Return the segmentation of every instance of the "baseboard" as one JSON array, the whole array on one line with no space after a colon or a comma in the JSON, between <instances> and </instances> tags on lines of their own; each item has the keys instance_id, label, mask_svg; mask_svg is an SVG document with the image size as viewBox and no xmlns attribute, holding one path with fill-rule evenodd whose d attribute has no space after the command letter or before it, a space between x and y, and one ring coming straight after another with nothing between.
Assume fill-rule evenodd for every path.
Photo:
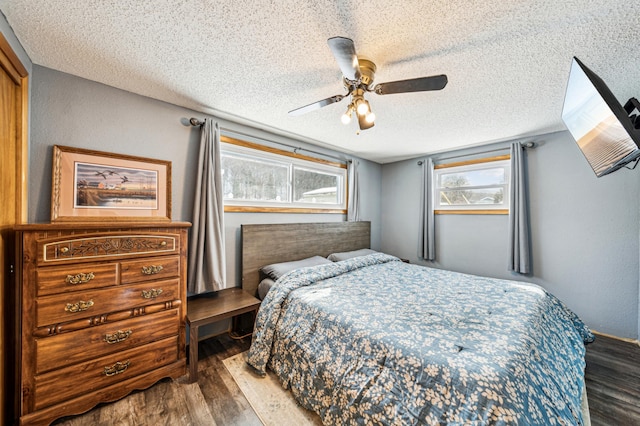
<instances>
[{"instance_id":1,"label":"baseboard","mask_svg":"<svg viewBox=\"0 0 640 426\"><path fill-rule=\"evenodd\" d=\"M614 339L634 344L640 346L640 342L638 339L626 338L613 335L596 331L597 330L591 330L593 334Z\"/></svg>"}]
</instances>

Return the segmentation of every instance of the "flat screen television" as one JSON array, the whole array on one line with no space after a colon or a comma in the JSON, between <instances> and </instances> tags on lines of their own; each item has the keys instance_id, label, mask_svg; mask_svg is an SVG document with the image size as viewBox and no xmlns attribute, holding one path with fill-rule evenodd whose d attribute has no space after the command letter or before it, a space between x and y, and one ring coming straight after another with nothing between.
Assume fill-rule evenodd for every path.
<instances>
[{"instance_id":1,"label":"flat screen television","mask_svg":"<svg viewBox=\"0 0 640 426\"><path fill-rule=\"evenodd\" d=\"M634 97L623 107L616 99L603 80L581 62L578 58L574 57L572 63L565 96L562 117L563 121L598 178L621 168L640 157L640 130L636 129L634 124L636 116L628 116L638 104ZM629 108L633 100L636 104Z\"/></svg>"}]
</instances>

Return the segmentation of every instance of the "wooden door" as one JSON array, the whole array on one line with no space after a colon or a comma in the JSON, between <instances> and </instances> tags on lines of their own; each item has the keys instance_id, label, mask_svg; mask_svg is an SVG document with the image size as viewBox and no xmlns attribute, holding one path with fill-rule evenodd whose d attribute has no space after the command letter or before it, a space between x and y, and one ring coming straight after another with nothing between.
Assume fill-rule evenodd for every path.
<instances>
[{"instance_id":1,"label":"wooden door","mask_svg":"<svg viewBox=\"0 0 640 426\"><path fill-rule=\"evenodd\" d=\"M16 293L15 268L15 247L13 227L16 223L26 222L26 177L27 167L28 73L4 37L0 32L0 204L0 360L0 424L12 424L17 415L19 397L14 399L16 378L15 372L19 369L14 352L16 334L18 325L15 320L15 297Z\"/></svg>"}]
</instances>

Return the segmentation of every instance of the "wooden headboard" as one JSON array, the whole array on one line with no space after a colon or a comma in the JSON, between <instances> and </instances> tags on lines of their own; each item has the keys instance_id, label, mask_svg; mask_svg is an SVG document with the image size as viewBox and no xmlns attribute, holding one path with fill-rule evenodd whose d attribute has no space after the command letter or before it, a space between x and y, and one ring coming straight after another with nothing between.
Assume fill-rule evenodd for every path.
<instances>
[{"instance_id":1,"label":"wooden headboard","mask_svg":"<svg viewBox=\"0 0 640 426\"><path fill-rule=\"evenodd\" d=\"M370 222L333 222L329 223L264 224L241 225L242 253L242 288L252 295L256 295L260 277L259 269L263 266L270 264L303 259L316 255L327 257L330 253L349 251L365 248L370 248Z\"/></svg>"}]
</instances>

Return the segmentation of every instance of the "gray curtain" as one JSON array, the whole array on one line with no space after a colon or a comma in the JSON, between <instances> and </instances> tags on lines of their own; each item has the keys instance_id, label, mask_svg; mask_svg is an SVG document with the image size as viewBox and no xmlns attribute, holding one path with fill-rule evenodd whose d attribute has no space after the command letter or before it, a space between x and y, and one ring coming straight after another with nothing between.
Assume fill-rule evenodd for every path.
<instances>
[{"instance_id":1,"label":"gray curtain","mask_svg":"<svg viewBox=\"0 0 640 426\"><path fill-rule=\"evenodd\" d=\"M348 208L347 221L360 221L359 211L360 209L359 202L359 193L358 170L358 160L353 160L348 163Z\"/></svg>"},{"instance_id":2,"label":"gray curtain","mask_svg":"<svg viewBox=\"0 0 640 426\"><path fill-rule=\"evenodd\" d=\"M432 158L427 158L422 164L422 182L420 206L420 221L419 242L420 246L418 255L421 259L433 261L436 257L435 248L435 220L433 206L433 187L432 189L434 164Z\"/></svg>"},{"instance_id":3,"label":"gray curtain","mask_svg":"<svg viewBox=\"0 0 640 426\"><path fill-rule=\"evenodd\" d=\"M195 194L191 235L189 246L188 279L188 291L194 293L200 293L219 290L226 287L225 278L224 218L221 169L220 164L220 131L217 123L213 124L210 119L206 119L201 128L201 138Z\"/></svg>"},{"instance_id":4,"label":"gray curtain","mask_svg":"<svg viewBox=\"0 0 640 426\"><path fill-rule=\"evenodd\" d=\"M511 143L510 149L511 159L510 206L509 215L509 251L508 270L527 275L530 271L529 224L526 185L524 149L519 142Z\"/></svg>"}]
</instances>

